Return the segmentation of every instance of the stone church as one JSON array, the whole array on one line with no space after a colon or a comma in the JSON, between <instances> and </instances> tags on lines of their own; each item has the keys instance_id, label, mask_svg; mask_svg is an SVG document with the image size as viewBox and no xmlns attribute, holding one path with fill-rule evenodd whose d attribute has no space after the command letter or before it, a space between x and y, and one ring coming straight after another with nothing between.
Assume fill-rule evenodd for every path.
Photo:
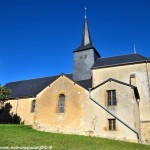
<instances>
[{"instance_id":1,"label":"stone church","mask_svg":"<svg viewBox=\"0 0 150 150\"><path fill-rule=\"evenodd\" d=\"M73 73L69 74L63 74L41 78L8 83L4 86L12 91L8 101L12 106L12 113L21 117L21 121L28 125L32 125L33 128L37 130L49 132L69 134L74 134L101 137L133 142L150 144L150 59L136 53L104 58L98 52L93 46L89 30L86 16L85 15L82 39L81 45L73 51L74 58Z\"/></svg>"}]
</instances>

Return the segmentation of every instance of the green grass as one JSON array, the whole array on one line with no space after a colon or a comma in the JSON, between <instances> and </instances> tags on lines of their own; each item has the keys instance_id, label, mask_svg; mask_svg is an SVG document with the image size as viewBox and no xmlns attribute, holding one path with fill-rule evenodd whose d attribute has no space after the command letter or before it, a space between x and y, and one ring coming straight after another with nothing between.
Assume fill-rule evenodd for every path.
<instances>
[{"instance_id":1,"label":"green grass","mask_svg":"<svg viewBox=\"0 0 150 150\"><path fill-rule=\"evenodd\" d=\"M150 150L150 146L147 145L137 144L125 142L110 140L101 138L73 135L57 134L44 132L36 131L29 127L30 126L16 125L0 125L0 147L9 146L53 146L53 150Z\"/></svg>"}]
</instances>

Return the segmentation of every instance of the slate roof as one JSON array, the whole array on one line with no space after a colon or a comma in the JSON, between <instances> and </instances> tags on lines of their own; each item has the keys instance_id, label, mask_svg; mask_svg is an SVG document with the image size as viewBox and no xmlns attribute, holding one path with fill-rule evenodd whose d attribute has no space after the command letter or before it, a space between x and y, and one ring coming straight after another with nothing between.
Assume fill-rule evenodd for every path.
<instances>
[{"instance_id":1,"label":"slate roof","mask_svg":"<svg viewBox=\"0 0 150 150\"><path fill-rule=\"evenodd\" d=\"M15 82L8 83L4 86L7 88L11 90L11 96L10 94L9 99L18 98L29 97L33 97L35 96L40 92L46 87L57 79L60 75L56 75L58 76L53 76L41 78L34 79L28 80L19 81ZM83 80L85 81L81 81L75 82L84 88L87 89L92 87L92 81L90 80ZM72 74L66 74L65 76L72 80Z\"/></svg>"},{"instance_id":2,"label":"slate roof","mask_svg":"<svg viewBox=\"0 0 150 150\"><path fill-rule=\"evenodd\" d=\"M78 81L76 82L84 88L87 89L92 88L92 79L89 79L87 80Z\"/></svg>"},{"instance_id":3,"label":"slate roof","mask_svg":"<svg viewBox=\"0 0 150 150\"><path fill-rule=\"evenodd\" d=\"M81 44L78 48L74 50L74 53L77 52L83 51L91 49L93 49L100 58L100 54L98 52L93 46L90 34L88 26L87 18L85 18L84 21L84 25L83 29L82 40Z\"/></svg>"},{"instance_id":4,"label":"slate roof","mask_svg":"<svg viewBox=\"0 0 150 150\"><path fill-rule=\"evenodd\" d=\"M60 75L56 75L58 76L53 76L41 78L20 81L8 83L4 86L12 91L10 97L9 95L10 100L12 98L31 97L34 97L46 87L57 79ZM138 54L130 54L126 55L118 56L106 58L99 58L95 63L92 68L99 68L115 66L128 64L132 64L142 62L150 62L150 59L145 57ZM90 78L89 80L75 81L73 81L77 84L78 84L87 90L90 88L92 88L92 81ZM65 76L72 80L73 80L73 75L71 74L66 74Z\"/></svg>"},{"instance_id":5,"label":"slate roof","mask_svg":"<svg viewBox=\"0 0 150 150\"><path fill-rule=\"evenodd\" d=\"M73 74L66 74L68 75L64 75L66 76L73 81L84 88L88 90L90 88L92 88L92 79L82 80L78 81L74 81L73 78Z\"/></svg>"},{"instance_id":6,"label":"slate roof","mask_svg":"<svg viewBox=\"0 0 150 150\"><path fill-rule=\"evenodd\" d=\"M136 88L136 87L132 85L118 80L111 78L108 79L96 86L92 88L91 87L91 91L96 89L97 88L103 85L108 82L112 82L111 81L127 86L133 88L133 89Z\"/></svg>"},{"instance_id":7,"label":"slate roof","mask_svg":"<svg viewBox=\"0 0 150 150\"><path fill-rule=\"evenodd\" d=\"M129 55L114 56L116 57L101 58L97 59L95 63L92 67L93 68L99 68L108 67L121 65L130 64L138 63L142 62L146 62L146 61L150 62L150 59L138 54L127 54Z\"/></svg>"},{"instance_id":8,"label":"slate roof","mask_svg":"<svg viewBox=\"0 0 150 150\"><path fill-rule=\"evenodd\" d=\"M92 42L89 30L88 25L87 19L85 16L84 20L84 24L83 29L82 39L81 46L74 51L75 52L81 51L87 49L93 48Z\"/></svg>"},{"instance_id":9,"label":"slate roof","mask_svg":"<svg viewBox=\"0 0 150 150\"><path fill-rule=\"evenodd\" d=\"M82 45L73 51L76 52L82 51L90 49L95 49L92 44L87 44L89 45L84 45L86 46Z\"/></svg>"}]
</instances>

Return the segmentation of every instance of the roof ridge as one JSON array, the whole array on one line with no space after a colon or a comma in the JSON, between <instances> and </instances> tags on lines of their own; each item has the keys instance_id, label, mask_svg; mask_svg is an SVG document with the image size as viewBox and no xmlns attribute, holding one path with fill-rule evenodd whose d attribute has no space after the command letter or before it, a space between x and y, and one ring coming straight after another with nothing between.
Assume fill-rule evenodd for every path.
<instances>
[{"instance_id":1,"label":"roof ridge","mask_svg":"<svg viewBox=\"0 0 150 150\"><path fill-rule=\"evenodd\" d=\"M93 68L102 67L115 66L127 64L145 62L150 62L150 59L146 57L139 54L131 53L133 54L129 54L116 56L104 58L98 58L92 67Z\"/></svg>"},{"instance_id":2,"label":"roof ridge","mask_svg":"<svg viewBox=\"0 0 150 150\"><path fill-rule=\"evenodd\" d=\"M150 58L144 56L139 54L136 54L143 58L147 58L146 59L150 60Z\"/></svg>"},{"instance_id":3,"label":"roof ridge","mask_svg":"<svg viewBox=\"0 0 150 150\"><path fill-rule=\"evenodd\" d=\"M5 86L12 83L16 83L19 82L17 83L21 82L28 81L41 79L53 77L57 77L61 75L62 73L61 74L49 76L42 77L29 79L24 80L20 80L6 83L4 86ZM67 75L72 75L72 73L66 73L68 74L64 74Z\"/></svg>"},{"instance_id":4,"label":"roof ridge","mask_svg":"<svg viewBox=\"0 0 150 150\"><path fill-rule=\"evenodd\" d=\"M98 58L97 60L110 58L117 57L125 56L130 55L138 55L143 57L144 58L150 59L146 57L136 53L137 54L133 53L128 53L130 54L117 55L116 56L104 57Z\"/></svg>"}]
</instances>

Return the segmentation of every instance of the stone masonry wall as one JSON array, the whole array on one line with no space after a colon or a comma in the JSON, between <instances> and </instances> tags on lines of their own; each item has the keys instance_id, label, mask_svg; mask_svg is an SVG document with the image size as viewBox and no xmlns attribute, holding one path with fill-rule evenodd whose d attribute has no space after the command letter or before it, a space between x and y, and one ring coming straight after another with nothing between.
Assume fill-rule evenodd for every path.
<instances>
[{"instance_id":1,"label":"stone masonry wall","mask_svg":"<svg viewBox=\"0 0 150 150\"><path fill-rule=\"evenodd\" d=\"M144 144L150 144L150 121L146 121L148 122L141 122L141 128L142 142Z\"/></svg>"}]
</instances>

